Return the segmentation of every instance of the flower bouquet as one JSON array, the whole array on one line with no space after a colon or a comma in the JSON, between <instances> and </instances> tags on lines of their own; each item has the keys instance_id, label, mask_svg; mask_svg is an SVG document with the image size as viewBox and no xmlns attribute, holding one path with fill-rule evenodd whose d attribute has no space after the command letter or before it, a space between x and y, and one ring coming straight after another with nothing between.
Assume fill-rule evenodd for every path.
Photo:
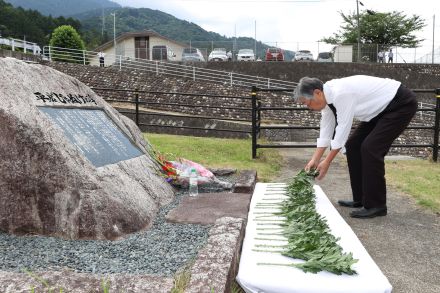
<instances>
[{"instance_id":1,"label":"flower bouquet","mask_svg":"<svg viewBox=\"0 0 440 293\"><path fill-rule=\"evenodd\" d=\"M176 186L183 187L187 187L189 183L190 174L192 169L196 169L198 185L214 184L219 186L225 189L232 189L232 183L227 182L219 180L212 172L203 166L195 162L183 158L179 158L174 161L167 160L164 155L160 154L159 152L155 151L155 155L156 161L160 166L161 170L161 175L165 177L166 181Z\"/></svg>"}]
</instances>

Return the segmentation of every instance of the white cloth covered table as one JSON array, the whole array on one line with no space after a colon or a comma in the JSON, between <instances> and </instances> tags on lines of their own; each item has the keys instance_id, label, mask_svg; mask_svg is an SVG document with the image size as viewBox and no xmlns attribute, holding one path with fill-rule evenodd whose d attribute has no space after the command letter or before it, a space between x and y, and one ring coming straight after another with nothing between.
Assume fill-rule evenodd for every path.
<instances>
[{"instance_id":1,"label":"white cloth covered table","mask_svg":"<svg viewBox=\"0 0 440 293\"><path fill-rule=\"evenodd\" d=\"M256 244L279 245L287 243L282 241L256 240L257 234L257 225L256 218L262 210L255 207L257 203L268 202L267 198L281 198L284 194L283 188L288 185L279 183L257 183L251 202L246 230L239 267L239 271L236 280L247 293L288 293L296 292L307 293L387 293L392 292L392 286L375 263L350 227L338 213L319 186L315 185L316 203L317 212L325 217L333 235L341 238L337 243L342 247L344 252L352 252L354 258L360 260L352 267L357 271L357 275L338 275L324 271L316 273L306 273L295 267L264 265L257 265L257 263L277 263L286 264L299 263L304 261L283 256L278 253L252 251ZM272 237L276 238L281 236L265 236L265 238Z\"/></svg>"}]
</instances>

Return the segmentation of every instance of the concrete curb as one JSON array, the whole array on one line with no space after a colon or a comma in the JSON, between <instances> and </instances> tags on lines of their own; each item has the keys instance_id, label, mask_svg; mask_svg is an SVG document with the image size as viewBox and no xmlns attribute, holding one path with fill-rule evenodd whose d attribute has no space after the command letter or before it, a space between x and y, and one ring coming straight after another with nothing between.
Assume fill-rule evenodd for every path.
<instances>
[{"instance_id":1,"label":"concrete curb","mask_svg":"<svg viewBox=\"0 0 440 293\"><path fill-rule=\"evenodd\" d=\"M224 217L217 220L214 225L210 230L208 240L206 246L202 248L199 252L195 262L191 269L191 279L185 291L187 293L195 293L218 292L230 292L232 283L237 273L238 267L238 262L245 230L246 223L245 219Z\"/></svg>"}]
</instances>

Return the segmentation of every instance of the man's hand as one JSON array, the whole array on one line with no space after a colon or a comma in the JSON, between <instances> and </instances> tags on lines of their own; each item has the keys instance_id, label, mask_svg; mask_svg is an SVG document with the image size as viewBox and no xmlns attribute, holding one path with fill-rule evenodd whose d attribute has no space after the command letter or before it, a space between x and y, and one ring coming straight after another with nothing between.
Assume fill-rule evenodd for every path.
<instances>
[{"instance_id":1,"label":"man's hand","mask_svg":"<svg viewBox=\"0 0 440 293\"><path fill-rule=\"evenodd\" d=\"M319 180L323 179L325 176L329 168L331 163L337 154L339 153L340 149L335 149L331 150L325 159L319 163L316 169L319 173L319 176L315 177Z\"/></svg>"},{"instance_id":2,"label":"man's hand","mask_svg":"<svg viewBox=\"0 0 440 293\"><path fill-rule=\"evenodd\" d=\"M324 161L320 162L316 168L316 169L319 173L319 175L315 178L319 180L320 180L324 178L330 166L330 162L326 161L328 160L322 160Z\"/></svg>"},{"instance_id":3,"label":"man's hand","mask_svg":"<svg viewBox=\"0 0 440 293\"><path fill-rule=\"evenodd\" d=\"M309 161L304 168L304 170L308 172L312 169L316 169L317 165L318 167L318 162L313 159Z\"/></svg>"}]
</instances>

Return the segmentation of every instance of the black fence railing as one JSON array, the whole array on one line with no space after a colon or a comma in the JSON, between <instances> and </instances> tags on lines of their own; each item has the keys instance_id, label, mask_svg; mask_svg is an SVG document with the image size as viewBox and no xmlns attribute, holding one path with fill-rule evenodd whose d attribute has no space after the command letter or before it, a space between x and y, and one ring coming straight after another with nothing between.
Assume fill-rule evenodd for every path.
<instances>
[{"instance_id":1,"label":"black fence railing","mask_svg":"<svg viewBox=\"0 0 440 293\"><path fill-rule=\"evenodd\" d=\"M304 107L267 107L262 105L262 99L258 96L258 92L283 92L291 94L294 89L272 89L252 87L251 97L204 94L200 94L177 92L168 92L156 91L106 88L92 87L93 90L103 93L101 96L108 96L104 93L130 93L132 97L121 99L122 98L105 99L106 101L132 105L135 107L120 107L119 111L120 113L132 118L139 127L147 128L156 127L165 129L170 128L229 133L244 134L251 135L252 141L252 158L257 158L257 148L316 148L315 144L302 143L288 144L262 144L258 143L261 130L319 130L319 126L296 126L262 125L261 113L268 110L273 111L309 111ZM417 89L413 91L419 93L435 94L436 103L434 107L424 107L417 110L419 112L433 112L435 116L433 125L423 126L410 126L406 129L432 130L433 136L432 143L422 143L418 144L412 143L393 144L392 147L407 148L431 148L433 161L437 162L438 158L439 148L440 110L440 88L436 89ZM193 125L167 125L155 123L145 123L144 116L153 117L153 116L168 117L186 119L196 119L202 121L213 121L211 120L237 122L246 124L241 129L231 128L210 127ZM160 102L153 98L149 100L144 98L148 95L152 95L182 97L241 100L246 102L240 107L236 106L218 105L209 105L205 103ZM147 110L156 110L155 106L165 106L170 107L177 112L181 112L178 108L203 109L214 109L226 111L239 111L243 113L246 118L251 113L251 120L247 119L221 116L209 115L183 114L167 113L163 111L155 113Z\"/></svg>"},{"instance_id":2,"label":"black fence railing","mask_svg":"<svg viewBox=\"0 0 440 293\"><path fill-rule=\"evenodd\" d=\"M137 126L147 128L149 127L170 128L208 131L221 132L225 132L251 135L251 130L249 126L244 129L203 127L191 125L167 125L155 123L145 123L143 117L146 116L151 117L155 116L188 119L188 118L203 121L215 120L220 121L229 121L247 123L250 125L251 119L244 119L221 116L209 115L201 115L183 114L169 113L162 111L154 113L146 111L153 110L157 111L157 106L161 106L172 107L173 112L179 112L178 108L197 108L214 109L227 111L232 110L248 113L246 116L250 116L251 108L250 104L245 107L238 107L218 105L215 106L202 103L191 103L193 104L174 102L158 102L156 99L148 100L141 96L153 95L185 97L219 99L241 100L250 102L252 98L248 97L192 93L174 92L152 91L133 89L119 89L109 88L91 87L95 91L101 93L104 98L109 93L129 93L133 95L133 98L115 99L105 98L106 102L133 105L135 107L119 107L119 113L132 117ZM150 105L156 105L156 107L147 107Z\"/></svg>"},{"instance_id":3,"label":"black fence railing","mask_svg":"<svg viewBox=\"0 0 440 293\"><path fill-rule=\"evenodd\" d=\"M316 144L259 144L258 139L260 135L260 131L266 129L302 129L306 130L309 129L319 130L319 126L289 126L267 125L262 126L261 121L261 112L266 110L279 111L303 111L309 109L302 107L266 107L262 106L261 99L257 94L259 92L291 92L295 89L275 89L259 88L254 86L251 91L252 107L252 158L257 158L257 148L315 148ZM436 106L432 108L420 108L416 111L423 112L434 112L435 114L434 122L432 126L410 126L406 129L414 129L433 130L433 144L393 144L392 147L408 148L423 147L432 148L432 155L433 161L437 162L438 158L439 146L440 111L440 88L436 89L417 89L413 92L420 93L430 93L435 94Z\"/></svg>"}]
</instances>

